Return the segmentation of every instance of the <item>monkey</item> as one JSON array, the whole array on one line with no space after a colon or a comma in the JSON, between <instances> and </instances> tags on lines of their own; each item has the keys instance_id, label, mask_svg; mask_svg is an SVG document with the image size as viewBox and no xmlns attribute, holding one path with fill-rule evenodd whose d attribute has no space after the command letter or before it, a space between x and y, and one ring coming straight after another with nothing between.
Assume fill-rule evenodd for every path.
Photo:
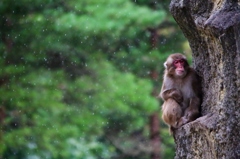
<instances>
[{"instance_id":1,"label":"monkey","mask_svg":"<svg viewBox=\"0 0 240 159\"><path fill-rule=\"evenodd\" d=\"M164 102L162 106L162 117L163 121L169 125L170 130L170 134L172 134L174 130L180 127L185 124L194 120L200 116L201 94L201 82L199 77L194 69L190 67L185 56L179 53L176 53L169 56L164 64L165 69L163 77L163 81L161 90L159 95L163 100Z\"/></svg>"}]
</instances>

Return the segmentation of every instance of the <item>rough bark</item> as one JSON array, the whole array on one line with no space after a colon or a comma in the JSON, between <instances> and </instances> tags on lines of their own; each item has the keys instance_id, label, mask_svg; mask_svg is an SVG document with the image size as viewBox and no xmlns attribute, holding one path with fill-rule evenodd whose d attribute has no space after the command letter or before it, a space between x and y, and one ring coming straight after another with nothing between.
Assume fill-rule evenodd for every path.
<instances>
[{"instance_id":1,"label":"rough bark","mask_svg":"<svg viewBox=\"0 0 240 159\"><path fill-rule=\"evenodd\" d=\"M184 126L177 130L174 136L176 145L176 154L175 159L225 159L236 159L240 158L240 0L235 0L172 0L170 6L170 10L173 16L182 30L184 34L189 41L192 51L194 67L202 79L203 95L203 102L201 107L202 117Z\"/></svg>"}]
</instances>

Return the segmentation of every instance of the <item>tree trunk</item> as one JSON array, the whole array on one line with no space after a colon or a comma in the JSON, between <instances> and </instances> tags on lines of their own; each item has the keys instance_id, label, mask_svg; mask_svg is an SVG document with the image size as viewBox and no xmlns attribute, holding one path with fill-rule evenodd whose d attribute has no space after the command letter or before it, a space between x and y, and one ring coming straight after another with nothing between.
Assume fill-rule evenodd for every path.
<instances>
[{"instance_id":1,"label":"tree trunk","mask_svg":"<svg viewBox=\"0 0 240 159\"><path fill-rule=\"evenodd\" d=\"M174 135L176 146L176 154L175 159L183 158L184 159L236 159L240 158L240 1L236 0L186 0L172 0L170 6L170 11L188 40L193 53L193 65L196 70L202 79L203 97L202 108L201 106L202 117L178 129Z\"/></svg>"}]
</instances>

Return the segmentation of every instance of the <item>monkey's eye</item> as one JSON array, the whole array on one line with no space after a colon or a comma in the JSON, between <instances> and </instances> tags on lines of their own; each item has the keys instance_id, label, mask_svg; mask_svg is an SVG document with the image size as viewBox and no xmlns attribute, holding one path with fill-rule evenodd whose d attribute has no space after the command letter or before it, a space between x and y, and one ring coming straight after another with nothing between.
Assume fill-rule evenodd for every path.
<instances>
[{"instance_id":1,"label":"monkey's eye","mask_svg":"<svg viewBox=\"0 0 240 159\"><path fill-rule=\"evenodd\" d=\"M178 61L180 62L178 63L184 64L184 60L182 59Z\"/></svg>"},{"instance_id":2,"label":"monkey's eye","mask_svg":"<svg viewBox=\"0 0 240 159\"><path fill-rule=\"evenodd\" d=\"M178 60L175 60L173 63L174 65L179 64L184 64L184 60L182 59Z\"/></svg>"}]
</instances>

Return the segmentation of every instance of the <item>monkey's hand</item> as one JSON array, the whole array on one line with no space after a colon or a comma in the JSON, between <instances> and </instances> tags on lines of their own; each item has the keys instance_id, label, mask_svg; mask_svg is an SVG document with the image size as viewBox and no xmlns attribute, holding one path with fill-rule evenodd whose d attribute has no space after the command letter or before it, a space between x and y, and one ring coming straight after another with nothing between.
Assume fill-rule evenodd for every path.
<instances>
[{"instance_id":1,"label":"monkey's hand","mask_svg":"<svg viewBox=\"0 0 240 159\"><path fill-rule=\"evenodd\" d=\"M176 123L176 127L178 128L184 125L190 121L184 116L180 118Z\"/></svg>"}]
</instances>

